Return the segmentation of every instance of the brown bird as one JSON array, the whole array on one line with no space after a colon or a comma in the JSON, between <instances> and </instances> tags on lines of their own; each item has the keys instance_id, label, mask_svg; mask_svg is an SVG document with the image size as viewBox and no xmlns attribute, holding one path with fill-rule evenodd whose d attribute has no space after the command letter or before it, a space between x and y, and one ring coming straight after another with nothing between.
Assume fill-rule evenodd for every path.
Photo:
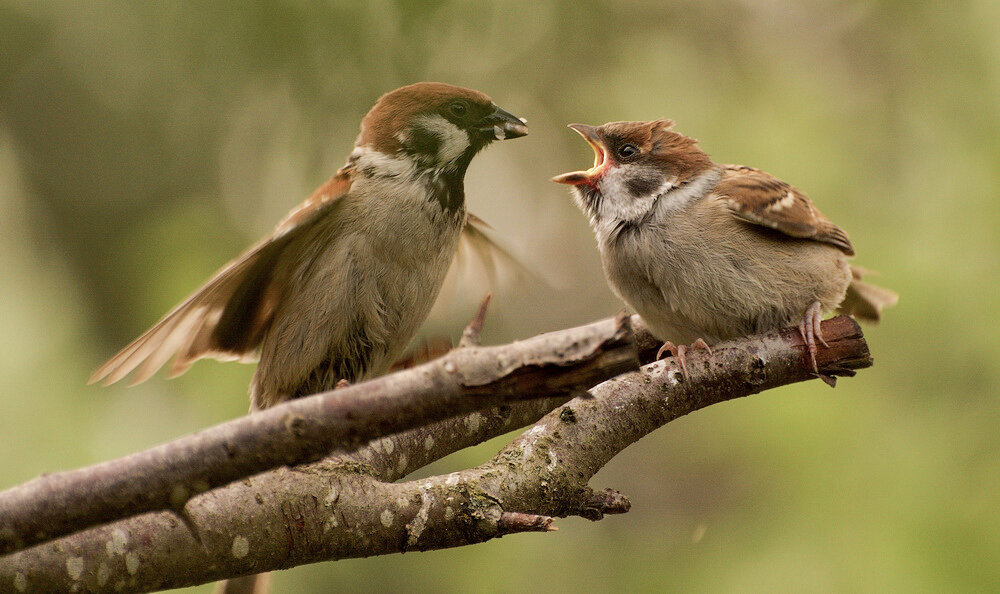
<instances>
[{"instance_id":1,"label":"brown bird","mask_svg":"<svg viewBox=\"0 0 1000 594\"><path fill-rule=\"evenodd\" d=\"M252 408L264 408L285 400L333 388L339 380L355 381L384 372L402 352L428 314L461 241L483 251L495 248L483 231L484 222L466 212L463 179L472 158L490 142L526 135L525 121L501 109L484 93L445 84L422 82L384 94L363 119L354 149L344 166L290 214L269 235L218 271L207 283L93 373L90 382L114 383L135 370L134 383L145 381L173 355L170 376L179 375L200 357L247 361L260 358L250 389Z\"/></svg>"},{"instance_id":2,"label":"brown bird","mask_svg":"<svg viewBox=\"0 0 1000 594\"><path fill-rule=\"evenodd\" d=\"M685 342L703 348L720 341L798 323L816 372L816 339L825 345L820 325L822 313L835 310L876 322L883 308L897 303L897 294L861 281L862 269L850 266L846 258L855 254L847 234L823 215L801 191L767 173L746 166L717 164L697 146L697 141L672 130L672 120L646 122L612 122L599 127L570 124L592 147L596 155L593 168L556 176L552 181L573 185L573 195L595 231L606 277L615 293L639 313L657 339L667 340L660 352L675 351L686 374Z\"/></svg>"}]
</instances>

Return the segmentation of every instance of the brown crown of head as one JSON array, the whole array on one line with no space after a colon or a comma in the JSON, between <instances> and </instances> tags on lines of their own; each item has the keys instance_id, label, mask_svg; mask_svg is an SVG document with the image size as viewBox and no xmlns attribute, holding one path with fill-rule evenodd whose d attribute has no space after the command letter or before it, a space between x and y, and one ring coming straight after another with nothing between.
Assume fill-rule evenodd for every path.
<instances>
[{"instance_id":1,"label":"brown crown of head","mask_svg":"<svg viewBox=\"0 0 1000 594\"><path fill-rule=\"evenodd\" d=\"M479 91L438 82L419 82L384 93L361 121L361 131L356 142L356 146L367 146L389 155L400 149L400 142L396 135L408 126L416 115L429 112L457 99L468 101L470 105L477 106L485 112L493 109L493 102L490 97Z\"/></svg>"},{"instance_id":2,"label":"brown crown of head","mask_svg":"<svg viewBox=\"0 0 1000 594\"><path fill-rule=\"evenodd\" d=\"M560 183L574 184L595 183L607 169L634 162L657 166L670 176L675 176L682 181L694 177L714 166L711 157L697 146L697 140L672 130L673 120L660 119L653 121L632 121L612 122L596 127L572 123L570 127L579 133L595 150L595 163L592 169L564 174L552 179ZM638 153L626 158L620 152L625 145L632 145L639 149Z\"/></svg>"}]
</instances>

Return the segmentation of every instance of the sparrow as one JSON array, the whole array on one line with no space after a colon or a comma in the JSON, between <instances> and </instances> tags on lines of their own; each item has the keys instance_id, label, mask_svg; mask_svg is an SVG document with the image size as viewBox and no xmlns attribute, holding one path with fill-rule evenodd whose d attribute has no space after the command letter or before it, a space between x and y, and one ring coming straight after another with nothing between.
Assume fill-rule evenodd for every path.
<instances>
[{"instance_id":1,"label":"sparrow","mask_svg":"<svg viewBox=\"0 0 1000 594\"><path fill-rule=\"evenodd\" d=\"M485 231L486 224L466 211L463 179L472 158L491 142L527 135L526 121L502 109L481 92L441 83L420 82L384 94L362 120L356 143L345 165L280 222L272 233L224 266L199 289L94 372L89 382L114 383L135 370L133 384L145 381L173 355L170 377L184 373L196 359L207 357L223 360L259 361L250 388L252 410L332 388L342 381L352 382L383 373L402 352L430 311L461 241L480 251L495 248Z\"/></svg>"},{"instance_id":2,"label":"sparrow","mask_svg":"<svg viewBox=\"0 0 1000 594\"><path fill-rule=\"evenodd\" d=\"M846 232L826 218L800 190L765 172L742 165L718 165L698 145L698 141L673 130L673 121L663 119L649 122L611 122L598 127L570 124L595 150L594 167L557 176L551 181L571 185L576 204L591 219L606 277L613 291L642 317L654 337L666 341L660 351L676 353L683 374L687 374L685 342L706 349L719 341L798 324L814 373L818 373L816 362L817 340L826 347L820 324L823 314L834 310L876 322L883 308L897 303L897 294L861 281L864 270L848 264L855 251Z\"/></svg>"}]
</instances>

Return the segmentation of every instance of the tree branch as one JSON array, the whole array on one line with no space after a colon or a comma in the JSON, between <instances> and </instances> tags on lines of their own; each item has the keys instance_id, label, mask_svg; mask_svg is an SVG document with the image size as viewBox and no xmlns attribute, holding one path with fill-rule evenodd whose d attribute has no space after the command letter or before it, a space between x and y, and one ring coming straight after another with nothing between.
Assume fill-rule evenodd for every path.
<instances>
[{"instance_id":1,"label":"tree branch","mask_svg":"<svg viewBox=\"0 0 1000 594\"><path fill-rule=\"evenodd\" d=\"M126 457L69 472L47 475L0 493L0 555L92 526L141 513L160 510L181 511L192 496L272 468L320 460L335 448L352 449L374 438L511 401L567 396L639 365L628 319L624 317L539 336L503 347L469 347L455 350L425 365L319 395L292 401Z\"/></svg>"},{"instance_id":2,"label":"tree branch","mask_svg":"<svg viewBox=\"0 0 1000 594\"><path fill-rule=\"evenodd\" d=\"M294 469L279 469L194 497L185 509L202 536L199 544L171 513L148 514L89 530L0 559L0 589L22 586L22 590L104 589L118 587L143 590L182 586L324 560L459 546L496 538L513 531L550 529L548 517L574 515L597 519L606 514L628 511L628 499L613 491L594 492L587 484L592 475L625 447L670 420L709 405L814 377L798 334L792 329L715 345L713 356L697 351L688 355L690 378L683 380L673 360L660 361L606 382L551 412L481 467L405 483L385 483L413 466L392 461L383 442L377 469L350 455ZM831 348L821 348L816 359L822 373L847 376L872 362L859 328L849 317L824 322L824 333ZM493 430L502 432L503 418L526 417L531 403L520 403L488 421ZM418 440L443 426L438 425L400 435L411 452L425 446ZM452 443L484 437L483 421ZM483 413L472 413L463 419L483 418ZM357 454L376 449L375 443Z\"/></svg>"}]
</instances>

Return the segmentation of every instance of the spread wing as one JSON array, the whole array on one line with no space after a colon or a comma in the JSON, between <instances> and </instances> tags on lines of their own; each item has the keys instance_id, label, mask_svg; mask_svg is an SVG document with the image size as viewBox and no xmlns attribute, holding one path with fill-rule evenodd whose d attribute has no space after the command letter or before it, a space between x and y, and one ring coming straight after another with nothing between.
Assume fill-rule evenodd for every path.
<instances>
[{"instance_id":1,"label":"spread wing","mask_svg":"<svg viewBox=\"0 0 1000 594\"><path fill-rule=\"evenodd\" d=\"M279 298L279 275L288 273L275 265L286 246L351 188L351 168L345 167L282 220L272 234L223 267L202 287L167 314L156 324L110 359L92 374L89 383L103 381L105 385L119 381L131 372L136 371L130 385L141 383L150 377L173 355L174 360L169 373L170 378L183 373L196 360L205 357L227 360L253 361L256 356L256 350L273 317Z\"/></svg>"},{"instance_id":2,"label":"spread wing","mask_svg":"<svg viewBox=\"0 0 1000 594\"><path fill-rule=\"evenodd\" d=\"M492 227L476 215L468 212L456 252L454 266L460 268L465 265L466 260L474 257L479 263L491 284L495 284L498 276L498 266L503 269L514 270L522 272L527 270L522 263L492 237Z\"/></svg>"},{"instance_id":3,"label":"spread wing","mask_svg":"<svg viewBox=\"0 0 1000 594\"><path fill-rule=\"evenodd\" d=\"M854 256L854 250L847 233L833 223L812 204L808 197L792 186L763 171L740 165L725 165L722 179L714 191L727 200L731 212L737 217L751 223L775 229L792 237L810 239L831 244L850 256Z\"/></svg>"},{"instance_id":4,"label":"spread wing","mask_svg":"<svg viewBox=\"0 0 1000 594\"><path fill-rule=\"evenodd\" d=\"M491 226L474 214L468 212L452 262L430 316L431 319L439 319L447 315L446 312L456 306L460 296L481 297L483 293L490 291L496 292L499 285L504 285L514 278L539 280L539 275L528 267L493 237L494 233Z\"/></svg>"}]
</instances>

